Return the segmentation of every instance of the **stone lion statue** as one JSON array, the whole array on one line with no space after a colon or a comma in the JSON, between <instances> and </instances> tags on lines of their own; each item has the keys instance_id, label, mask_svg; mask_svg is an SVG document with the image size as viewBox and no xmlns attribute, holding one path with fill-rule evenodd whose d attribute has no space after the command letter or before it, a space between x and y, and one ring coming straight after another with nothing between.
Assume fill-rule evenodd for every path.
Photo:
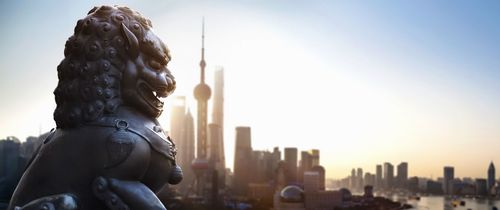
<instances>
[{"instance_id":1,"label":"stone lion statue","mask_svg":"<svg viewBox=\"0 0 500 210\"><path fill-rule=\"evenodd\" d=\"M111 6L102 6L91 9L86 17L78 21L72 36L66 41L64 53L65 57L57 68L59 81L54 93L57 106L54 112L54 117L57 126L44 141L30 162L15 191L8 209L74 209L87 210L166 209L155 194L167 184L178 184L182 178L182 172L175 162L176 149L174 143L166 135L156 119L162 112L164 104L162 100L174 91L176 84L171 72L166 67L171 58L169 51L163 42L153 33L151 21L127 7Z\"/></svg>"}]
</instances>

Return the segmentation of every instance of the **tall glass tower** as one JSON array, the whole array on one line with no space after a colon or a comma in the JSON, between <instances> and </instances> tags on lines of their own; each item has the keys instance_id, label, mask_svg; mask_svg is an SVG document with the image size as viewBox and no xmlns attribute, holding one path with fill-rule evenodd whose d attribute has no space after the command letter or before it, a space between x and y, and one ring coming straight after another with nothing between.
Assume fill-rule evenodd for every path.
<instances>
[{"instance_id":1,"label":"tall glass tower","mask_svg":"<svg viewBox=\"0 0 500 210\"><path fill-rule=\"evenodd\" d=\"M487 181L488 187L488 192L491 192L492 189L495 185L495 167L493 163L494 162L491 162L488 169L488 177Z\"/></svg>"}]
</instances>

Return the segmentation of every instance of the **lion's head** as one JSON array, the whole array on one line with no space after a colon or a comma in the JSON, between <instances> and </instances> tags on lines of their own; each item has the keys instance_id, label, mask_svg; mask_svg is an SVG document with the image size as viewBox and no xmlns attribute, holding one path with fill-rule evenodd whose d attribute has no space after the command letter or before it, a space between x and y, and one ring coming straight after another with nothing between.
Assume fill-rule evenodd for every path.
<instances>
[{"instance_id":1,"label":"lion's head","mask_svg":"<svg viewBox=\"0 0 500 210\"><path fill-rule=\"evenodd\" d=\"M104 115L115 113L118 107L125 105L130 106L151 117L155 118L159 116L163 109L163 103L160 99L169 95L175 88L175 80L166 66L171 57L166 46L152 31L151 22L140 14L126 7L110 6L93 7L86 17L78 21L72 36L67 40L64 51L65 57L57 67L59 82L54 92L57 105L54 114L54 118L58 127L62 128L75 127L86 122L91 122Z\"/></svg>"}]
</instances>

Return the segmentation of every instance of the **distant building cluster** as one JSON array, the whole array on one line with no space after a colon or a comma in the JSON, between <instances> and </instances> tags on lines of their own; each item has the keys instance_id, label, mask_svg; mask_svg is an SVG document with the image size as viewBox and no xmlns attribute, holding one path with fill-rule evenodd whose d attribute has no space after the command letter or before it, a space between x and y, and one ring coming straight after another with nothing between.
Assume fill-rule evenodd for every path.
<instances>
[{"instance_id":1,"label":"distant building cluster","mask_svg":"<svg viewBox=\"0 0 500 210\"><path fill-rule=\"evenodd\" d=\"M456 177L455 178L454 167L450 166L443 167L443 176L435 180L417 177L410 178L409 183L410 190L413 192L423 192L435 194L453 195L462 196L491 197L500 197L500 182L495 178L496 174L493 162L491 162L487 170L487 174L486 178L475 178L465 177L461 179Z\"/></svg>"},{"instance_id":2,"label":"distant building cluster","mask_svg":"<svg viewBox=\"0 0 500 210\"><path fill-rule=\"evenodd\" d=\"M242 200L247 199L254 200L258 200L273 206L276 210L295 209L330 209L343 204L343 200L350 196L350 192L345 189L341 191L326 190L325 183L325 170L320 164L320 151L316 149L299 152L298 148L290 147L284 148L283 153L277 146L271 151L260 151L252 149L251 138L251 131L250 127L236 127L236 136L234 171L231 188L233 194L239 196Z\"/></svg>"},{"instance_id":3,"label":"distant building cluster","mask_svg":"<svg viewBox=\"0 0 500 210\"><path fill-rule=\"evenodd\" d=\"M443 167L443 176L435 179L420 177L408 177L408 162L403 162L397 165L395 174L394 167L391 163L387 163L376 165L374 174L367 172L363 175L362 168L352 169L350 176L340 180L332 180L331 187L338 188L346 188L350 189L354 192L361 192L364 186L374 186L375 192L404 192L425 194L438 195L463 196L490 197L500 197L500 184L496 177L494 164L491 162L487 171L487 178L477 178L475 179L467 177L460 179L455 177L454 167L450 166Z\"/></svg>"},{"instance_id":4,"label":"distant building cluster","mask_svg":"<svg viewBox=\"0 0 500 210\"><path fill-rule=\"evenodd\" d=\"M350 176L343 179L338 180L333 183L332 187L342 187L350 189L354 192L363 192L365 186L371 186L378 190L384 190L403 189L407 188L408 174L408 162L402 162L396 166L396 172L394 169L394 165L388 162L387 162L383 164L376 165L375 169L375 173L368 172L364 173L362 168L352 168Z\"/></svg>"},{"instance_id":5,"label":"distant building cluster","mask_svg":"<svg viewBox=\"0 0 500 210\"><path fill-rule=\"evenodd\" d=\"M236 127L236 135L234 171L230 187L231 191L231 195L236 195L240 201L250 200L254 201L258 201L269 209L271 207L275 210L315 210L338 209L383 209L390 207L404 209L409 207L404 207L399 203L390 201L383 198L373 196L373 186L368 186L363 187L363 196L353 196L349 190L345 188L334 190L330 190L326 188L325 169L320 164L320 151L316 149L301 151L297 148L293 147L285 147L282 152L277 146L271 151L257 151L252 149L251 138L251 127ZM357 185L362 186L362 180L357 179ZM362 174L362 170L358 169L358 174ZM368 179L370 179L375 180L375 176Z\"/></svg>"},{"instance_id":6,"label":"distant building cluster","mask_svg":"<svg viewBox=\"0 0 500 210\"><path fill-rule=\"evenodd\" d=\"M46 135L43 135L39 137L28 137L26 141L22 142L15 137L9 137L0 140L0 205L6 205L9 201L11 196L25 169L27 164L37 149L40 145L42 140Z\"/></svg>"}]
</instances>

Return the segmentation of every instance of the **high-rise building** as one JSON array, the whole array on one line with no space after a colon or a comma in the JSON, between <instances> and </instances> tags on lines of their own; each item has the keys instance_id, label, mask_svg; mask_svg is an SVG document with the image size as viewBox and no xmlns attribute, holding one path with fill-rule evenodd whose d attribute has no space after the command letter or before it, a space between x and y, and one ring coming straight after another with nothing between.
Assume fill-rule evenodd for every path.
<instances>
[{"instance_id":1,"label":"high-rise building","mask_svg":"<svg viewBox=\"0 0 500 210\"><path fill-rule=\"evenodd\" d=\"M406 162L401 162L397 167L397 183L398 187L402 188L406 188L406 186L408 178L408 163Z\"/></svg>"},{"instance_id":2,"label":"high-rise building","mask_svg":"<svg viewBox=\"0 0 500 210\"><path fill-rule=\"evenodd\" d=\"M298 181L301 182L303 181L303 177L305 172L310 170L312 167L313 163L312 154L308 151L302 151L301 154L301 159L299 163Z\"/></svg>"},{"instance_id":3,"label":"high-rise building","mask_svg":"<svg viewBox=\"0 0 500 210\"><path fill-rule=\"evenodd\" d=\"M236 127L236 134L234 166L233 185L233 190L236 195L246 195L248 187L248 184L252 179L253 174L252 161L251 132L250 127Z\"/></svg>"},{"instance_id":4,"label":"high-rise building","mask_svg":"<svg viewBox=\"0 0 500 210\"><path fill-rule=\"evenodd\" d=\"M207 154L207 135L208 131L207 124L207 115L208 101L211 96L211 90L209 86L205 82L205 71L206 63L204 57L205 53L204 49L204 40L205 36L204 31L204 23L203 21L202 30L202 42L200 68L200 83L195 87L194 92L195 99L197 100L197 155L196 159L192 162L192 167L195 172L196 176L196 187L197 195L203 196L207 193L204 192L205 188L205 185L210 181L210 177L213 172L209 170L209 166Z\"/></svg>"},{"instance_id":5,"label":"high-rise building","mask_svg":"<svg viewBox=\"0 0 500 210\"><path fill-rule=\"evenodd\" d=\"M269 181L274 179L275 173L276 168L273 167L278 164L275 161L273 153L272 153L268 151L255 151L254 149L252 157L254 172L252 178L254 178L250 181L257 183L268 183Z\"/></svg>"},{"instance_id":6,"label":"high-rise building","mask_svg":"<svg viewBox=\"0 0 500 210\"><path fill-rule=\"evenodd\" d=\"M275 189L277 193L278 192L286 186L287 186L286 177L287 166L285 161L283 160L278 163L277 171L276 169L276 171L274 180L275 180L276 185Z\"/></svg>"},{"instance_id":7,"label":"high-rise building","mask_svg":"<svg viewBox=\"0 0 500 210\"><path fill-rule=\"evenodd\" d=\"M208 156L211 163L220 163L223 157L220 154L221 145L220 147L221 141L220 143L222 132L221 134L221 129L219 125L214 123L210 123L209 125L208 123L208 145L209 151Z\"/></svg>"},{"instance_id":8,"label":"high-rise building","mask_svg":"<svg viewBox=\"0 0 500 210\"><path fill-rule=\"evenodd\" d=\"M310 152L312 161L312 166L320 165L320 150L316 149L312 149Z\"/></svg>"},{"instance_id":9,"label":"high-rise building","mask_svg":"<svg viewBox=\"0 0 500 210\"><path fill-rule=\"evenodd\" d=\"M494 162L491 162L488 169L487 186L488 192L490 192L491 194L493 187L494 189L495 183L495 167L493 163Z\"/></svg>"},{"instance_id":10,"label":"high-rise building","mask_svg":"<svg viewBox=\"0 0 500 210\"><path fill-rule=\"evenodd\" d=\"M280 147L274 147L273 150L273 170L277 170L278 169L278 165L281 160L281 152L279 148Z\"/></svg>"},{"instance_id":11,"label":"high-rise building","mask_svg":"<svg viewBox=\"0 0 500 210\"><path fill-rule=\"evenodd\" d=\"M224 188L225 178L225 170L226 168L225 163L225 159L223 151L223 146L221 129L218 124L212 123L208 125L208 137L209 146L208 144L209 150L209 162L212 169L216 170L218 178L217 179L218 183L217 183L219 188Z\"/></svg>"},{"instance_id":12,"label":"high-rise building","mask_svg":"<svg viewBox=\"0 0 500 210\"><path fill-rule=\"evenodd\" d=\"M350 189L353 190L357 189L356 173L356 170L354 168L351 170L350 185Z\"/></svg>"},{"instance_id":13,"label":"high-rise building","mask_svg":"<svg viewBox=\"0 0 500 210\"><path fill-rule=\"evenodd\" d=\"M438 181L428 180L426 183L426 184L425 188L428 193L435 194L442 194L443 192L443 187L442 183Z\"/></svg>"},{"instance_id":14,"label":"high-rise building","mask_svg":"<svg viewBox=\"0 0 500 210\"><path fill-rule=\"evenodd\" d=\"M195 134L194 119L189 109L187 109L187 113L185 114L184 123L184 129L183 146L182 150L179 150L179 158L183 159L183 163L185 166L183 169L183 173L184 175L183 180L180 184L181 189L186 186L192 185L195 178L195 174L191 167L187 167L194 161L195 157Z\"/></svg>"},{"instance_id":15,"label":"high-rise building","mask_svg":"<svg viewBox=\"0 0 500 210\"><path fill-rule=\"evenodd\" d=\"M0 141L0 177L5 177L10 175L8 174L13 172L13 171L17 166L18 157L20 156L20 149L21 145L19 140L17 138L13 137L7 137L7 139L1 140Z\"/></svg>"},{"instance_id":16,"label":"high-rise building","mask_svg":"<svg viewBox=\"0 0 500 210\"><path fill-rule=\"evenodd\" d=\"M428 190L425 187L427 180L424 181L424 178L420 178L415 176L414 177L410 177L407 182L407 188L410 192L415 193L419 192L420 189L424 190Z\"/></svg>"},{"instance_id":17,"label":"high-rise building","mask_svg":"<svg viewBox=\"0 0 500 210\"><path fill-rule=\"evenodd\" d=\"M320 175L318 172L314 171L305 171L304 174L304 190L306 193L309 192L315 192L320 190Z\"/></svg>"},{"instance_id":18,"label":"high-rise building","mask_svg":"<svg viewBox=\"0 0 500 210\"><path fill-rule=\"evenodd\" d=\"M173 98L170 114L170 126L169 135L176 145L177 150L179 151L176 157L176 162L183 170L183 181L177 186L179 190L183 193L187 192L188 186L192 184L194 178L194 174L191 167L192 162L194 158L194 152L195 148L194 141L194 125L193 119L190 113L186 113L186 100L185 96L177 96Z\"/></svg>"},{"instance_id":19,"label":"high-rise building","mask_svg":"<svg viewBox=\"0 0 500 210\"><path fill-rule=\"evenodd\" d=\"M317 172L319 175L319 190L323 191L324 189L325 191L326 183L325 185L326 180L325 175L325 170L323 166L319 165L314 165L310 170L310 171Z\"/></svg>"},{"instance_id":20,"label":"high-rise building","mask_svg":"<svg viewBox=\"0 0 500 210\"><path fill-rule=\"evenodd\" d=\"M40 137L38 137L30 136L26 138L26 141L21 144L20 152L22 157L27 160L30 160L33 155L38 148L41 144L44 139L40 139Z\"/></svg>"},{"instance_id":21,"label":"high-rise building","mask_svg":"<svg viewBox=\"0 0 500 210\"><path fill-rule=\"evenodd\" d=\"M224 69L222 68L218 68L214 73L214 89L213 106L212 119L212 123L216 124L220 126L221 131L222 135L224 132ZM221 136L221 142L224 142L224 135Z\"/></svg>"},{"instance_id":22,"label":"high-rise building","mask_svg":"<svg viewBox=\"0 0 500 210\"><path fill-rule=\"evenodd\" d=\"M281 160L281 152L279 148L280 147L274 147L273 150L273 154L275 159Z\"/></svg>"},{"instance_id":23,"label":"high-rise building","mask_svg":"<svg viewBox=\"0 0 500 210\"><path fill-rule=\"evenodd\" d=\"M454 167L447 166L445 167L444 168L443 188L443 192L446 194L451 194L452 192L451 193L452 185L451 187L452 182L454 179Z\"/></svg>"},{"instance_id":24,"label":"high-rise building","mask_svg":"<svg viewBox=\"0 0 500 210\"><path fill-rule=\"evenodd\" d=\"M224 92L223 94L224 86L224 72L222 68L220 68L215 71L214 80L214 93L213 102L212 123L218 126L218 130L217 128L219 134L215 135L211 135L212 139L211 141L214 141L214 144L217 145L217 154L213 154L213 156L216 156L218 160L218 164L216 166L216 170L218 170L220 176L224 176L225 172L225 160L224 137L224 109L223 105L224 103ZM217 139L214 138L217 137Z\"/></svg>"},{"instance_id":25,"label":"high-rise building","mask_svg":"<svg viewBox=\"0 0 500 210\"><path fill-rule=\"evenodd\" d=\"M297 160L298 152L297 148L285 148L284 151L284 156L285 154L284 161L286 162L287 166L287 173L286 175L287 179L287 183L293 183L297 182L297 172L298 174L297 165Z\"/></svg>"},{"instance_id":26,"label":"high-rise building","mask_svg":"<svg viewBox=\"0 0 500 210\"><path fill-rule=\"evenodd\" d=\"M0 200L9 200L23 172L27 160L21 157L20 150L21 145L19 140L14 137L6 137L8 138L0 141L0 178L1 182L0 189Z\"/></svg>"},{"instance_id":27,"label":"high-rise building","mask_svg":"<svg viewBox=\"0 0 500 210\"><path fill-rule=\"evenodd\" d=\"M171 107L170 116L170 126L169 135L176 145L176 147L180 154L177 158L176 162L183 168L189 168L191 165L191 161L186 159L184 155L186 150L188 149L186 140L185 139L185 125L186 109L186 105L185 96L177 96L173 98L173 102Z\"/></svg>"},{"instance_id":28,"label":"high-rise building","mask_svg":"<svg viewBox=\"0 0 500 210\"><path fill-rule=\"evenodd\" d=\"M375 182L375 175L367 172L366 174L365 172L364 179L364 186L371 185L369 186L374 186Z\"/></svg>"},{"instance_id":29,"label":"high-rise building","mask_svg":"<svg viewBox=\"0 0 500 210\"><path fill-rule=\"evenodd\" d=\"M299 161L298 176L298 181L301 182L303 181L304 172L311 170L312 167L315 166L319 166L319 150L315 149L311 149L313 150L306 151L302 151L301 154L301 160Z\"/></svg>"},{"instance_id":30,"label":"high-rise building","mask_svg":"<svg viewBox=\"0 0 500 210\"><path fill-rule=\"evenodd\" d=\"M360 191L361 191L361 188L362 190L364 185L363 178L363 172L362 168L357 168L357 174L356 178L357 184L356 183L357 187L357 190Z\"/></svg>"},{"instance_id":31,"label":"high-rise building","mask_svg":"<svg viewBox=\"0 0 500 210\"><path fill-rule=\"evenodd\" d=\"M487 184L487 180L485 179L481 179L479 178L475 180L475 184L476 192L477 195L486 196L488 193Z\"/></svg>"},{"instance_id":32,"label":"high-rise building","mask_svg":"<svg viewBox=\"0 0 500 210\"><path fill-rule=\"evenodd\" d=\"M186 162L191 162L194 160L195 156L195 134L194 119L189 109L188 108L186 115L184 123L185 125L185 150L182 150L185 152L184 157L185 155Z\"/></svg>"},{"instance_id":33,"label":"high-rise building","mask_svg":"<svg viewBox=\"0 0 500 210\"><path fill-rule=\"evenodd\" d=\"M382 165L378 164L380 165L376 165L376 176L375 187L379 189L383 187L383 183L382 170Z\"/></svg>"},{"instance_id":34,"label":"high-rise building","mask_svg":"<svg viewBox=\"0 0 500 210\"><path fill-rule=\"evenodd\" d=\"M384 185L385 189L392 189L394 181L394 166L390 163L386 162L385 164L384 162L384 169L383 167L384 175L384 179L385 183Z\"/></svg>"}]
</instances>

